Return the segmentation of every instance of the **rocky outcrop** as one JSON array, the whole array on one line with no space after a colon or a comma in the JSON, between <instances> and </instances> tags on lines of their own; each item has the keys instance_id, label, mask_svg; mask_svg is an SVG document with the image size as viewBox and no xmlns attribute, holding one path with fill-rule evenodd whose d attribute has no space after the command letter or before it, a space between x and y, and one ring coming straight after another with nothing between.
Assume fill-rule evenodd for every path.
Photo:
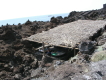
<instances>
[{"instance_id":1,"label":"rocky outcrop","mask_svg":"<svg viewBox=\"0 0 106 80\"><path fill-rule=\"evenodd\" d=\"M64 24L64 23L69 23L69 22L72 22L78 20L78 19L81 19L81 20L97 20L98 18L100 20L106 19L106 14L105 13L106 13L106 10L105 9L99 9L99 10L91 10L91 11L81 11L81 12L73 11L69 13L69 15L67 17L61 18L58 19L58 17L55 18L55 17L52 17L50 21L53 23L56 23L56 24ZM104 5L105 6L105 5ZM105 8L105 7L104 8Z\"/></svg>"},{"instance_id":2,"label":"rocky outcrop","mask_svg":"<svg viewBox=\"0 0 106 80\"><path fill-rule=\"evenodd\" d=\"M106 11L106 4L104 4L103 6L103 10L104 8Z\"/></svg>"},{"instance_id":3,"label":"rocky outcrop","mask_svg":"<svg viewBox=\"0 0 106 80\"><path fill-rule=\"evenodd\" d=\"M83 77L87 79L89 75L87 74L83 75L84 70L86 73L88 70L89 69L82 66L84 65L69 65L72 63L67 63L57 61L54 63L51 62L55 59L53 58L52 60L51 57L47 58L46 65L45 63L44 67L38 68L41 63L42 55L40 54L34 54L37 53L35 50L37 47L43 45L27 41L23 41L22 38L25 38L37 33L39 33L43 31L46 31L57 26L58 25L60 25L78 20L78 19L87 20L106 19L106 10L104 9L100 9L98 10L84 11L78 12L76 11L70 12L68 16L63 18L60 16L56 17L52 17L50 21L45 22L41 21L34 21L32 22L28 20L24 24L12 25L7 24L6 26L2 25L0 28L0 80L30 80L32 76L38 79L47 80L53 79L58 80L70 80L73 76L73 80L77 80L81 78L82 78L81 80L83 80L82 76ZM103 36L97 39L98 45L100 45L104 44L105 40L105 36ZM101 72L106 73L100 70L94 73L93 75L94 77L96 73L99 77ZM89 57L88 55L82 58L85 60L83 60L79 58L79 60L85 61L85 63L88 59ZM79 78L74 77L76 76L77 74ZM105 78L105 74L102 74L103 76ZM97 79L99 80L102 78L100 77ZM60 65L64 63L66 65ZM104 39L103 42L102 44L102 39ZM79 77L79 73L80 75L81 77ZM73 61L71 62L74 62L74 58ZM105 68L105 67L103 68L104 70ZM104 7L105 9L105 4ZM104 63L106 62L101 62ZM83 64L85 64L84 62ZM102 69L102 67L100 68ZM93 79L92 77L91 79Z\"/></svg>"},{"instance_id":4,"label":"rocky outcrop","mask_svg":"<svg viewBox=\"0 0 106 80\"><path fill-rule=\"evenodd\" d=\"M92 52L93 50L94 52L94 48L96 44L96 42L94 41L84 41L86 42L81 42L79 45L79 51L84 54L91 54Z\"/></svg>"},{"instance_id":5,"label":"rocky outcrop","mask_svg":"<svg viewBox=\"0 0 106 80\"><path fill-rule=\"evenodd\" d=\"M16 32L12 28L5 28L4 27L1 30L0 39L5 41L15 41L16 39L21 39L22 37ZM3 29L4 28L4 29Z\"/></svg>"},{"instance_id":6,"label":"rocky outcrop","mask_svg":"<svg viewBox=\"0 0 106 80\"><path fill-rule=\"evenodd\" d=\"M26 41L22 41L21 38L22 38L17 32L19 31L13 29L10 27L1 27L0 30L1 31L0 38L0 80L6 79L7 80L23 80L21 79L25 80L24 79L25 76L28 80L29 79L28 74L30 77L31 72L29 71L32 69L36 69L38 66L38 62L36 58L33 54L35 52L32 49L32 47L36 46L36 44L32 44L32 43ZM18 29L20 29L19 27ZM26 50L28 51L25 51Z\"/></svg>"}]
</instances>

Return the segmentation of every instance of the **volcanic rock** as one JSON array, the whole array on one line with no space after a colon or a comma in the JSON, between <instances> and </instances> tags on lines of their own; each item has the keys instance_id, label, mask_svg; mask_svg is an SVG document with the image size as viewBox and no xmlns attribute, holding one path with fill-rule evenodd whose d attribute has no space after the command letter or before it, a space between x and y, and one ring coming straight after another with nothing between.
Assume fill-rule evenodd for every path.
<instances>
[{"instance_id":1,"label":"volcanic rock","mask_svg":"<svg viewBox=\"0 0 106 80\"><path fill-rule=\"evenodd\" d=\"M20 39L25 38L26 38L34 34L49 30L52 28L56 27L57 25L61 25L67 23L75 21L79 19L86 20L104 20L106 19L106 15L105 4L103 9L102 9L87 11L83 11L79 12L75 11L71 12L70 13L69 15L63 18L60 16L56 17L52 17L50 21L45 22L41 21L35 21L31 22L30 20L26 21L24 24L12 25L7 24L0 27L0 80L30 80L31 77L35 77L42 80L49 80L53 79L58 80L66 80L70 79L77 80L82 80L89 77L90 75L84 74L83 76L82 73L83 69L81 69L82 65L81 64L79 69L75 67L79 64L72 66L70 66L71 63L63 65L58 65L59 64L57 60L57 62L58 67L55 67L58 69L54 69L56 68L52 66L52 62L49 62L50 59L47 59L45 66L43 72L42 71L42 67L40 70L38 63L38 59L40 63L41 58L37 57L37 55L33 53L37 52L35 50L35 49L40 46L42 45L31 42L27 41L23 41ZM105 80L105 74L104 70L105 67L101 67L100 69L104 69L98 71L96 69L97 68L99 69L94 62L95 68L96 66L94 74L92 76L94 77L90 79L94 79L96 75L97 79L100 80L101 78L100 74L101 72L102 76L104 79ZM103 64L101 65L97 62L96 64L98 64L101 66L105 63L105 61L104 61L100 64ZM101 40L99 38L99 40L97 40L98 44ZM49 68L48 71L46 70L47 66ZM77 75L79 77L78 78L74 77ZM81 73L81 75L78 75L76 74ZM105 39L103 38L105 37L101 38L101 39ZM50 77L47 79L45 78ZM88 71L88 69L85 70ZM36 56L37 58L34 57ZM85 57L87 57L86 55ZM51 71L50 69L51 67ZM92 71L91 69L90 71ZM46 75L45 73L46 71ZM87 49L88 51L88 48ZM81 78L83 79L80 79Z\"/></svg>"}]
</instances>

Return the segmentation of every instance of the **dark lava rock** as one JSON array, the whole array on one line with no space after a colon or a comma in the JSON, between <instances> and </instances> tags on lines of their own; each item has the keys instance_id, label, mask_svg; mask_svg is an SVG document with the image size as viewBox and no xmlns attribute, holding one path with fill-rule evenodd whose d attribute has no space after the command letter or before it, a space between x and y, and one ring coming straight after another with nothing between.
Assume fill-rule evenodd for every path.
<instances>
[{"instance_id":1,"label":"dark lava rock","mask_svg":"<svg viewBox=\"0 0 106 80\"><path fill-rule=\"evenodd\" d=\"M15 73L19 73L20 72L20 68L18 67L14 67L13 72Z\"/></svg>"},{"instance_id":2,"label":"dark lava rock","mask_svg":"<svg viewBox=\"0 0 106 80\"><path fill-rule=\"evenodd\" d=\"M23 61L25 65L28 65L35 60L34 59L33 57L29 55L25 55L23 58Z\"/></svg>"},{"instance_id":3,"label":"dark lava rock","mask_svg":"<svg viewBox=\"0 0 106 80\"><path fill-rule=\"evenodd\" d=\"M14 51L10 49L7 49L3 51L0 53L0 61L3 62L10 62L8 61L12 60L14 52Z\"/></svg>"},{"instance_id":4,"label":"dark lava rock","mask_svg":"<svg viewBox=\"0 0 106 80\"><path fill-rule=\"evenodd\" d=\"M106 36L101 36L97 38L98 46L100 46L104 44L105 44L106 40Z\"/></svg>"},{"instance_id":5,"label":"dark lava rock","mask_svg":"<svg viewBox=\"0 0 106 80\"><path fill-rule=\"evenodd\" d=\"M28 25L32 23L32 22L28 20L28 21L25 22L25 25Z\"/></svg>"},{"instance_id":6,"label":"dark lava rock","mask_svg":"<svg viewBox=\"0 0 106 80\"><path fill-rule=\"evenodd\" d=\"M75 11L73 11L69 13L68 17L72 17L76 15L77 12Z\"/></svg>"},{"instance_id":7,"label":"dark lava rock","mask_svg":"<svg viewBox=\"0 0 106 80\"><path fill-rule=\"evenodd\" d=\"M0 34L2 34L4 30L0 28Z\"/></svg>"},{"instance_id":8,"label":"dark lava rock","mask_svg":"<svg viewBox=\"0 0 106 80\"><path fill-rule=\"evenodd\" d=\"M32 25L31 24L30 29L33 31L35 31L39 28L38 23L36 23Z\"/></svg>"},{"instance_id":9,"label":"dark lava rock","mask_svg":"<svg viewBox=\"0 0 106 80\"><path fill-rule=\"evenodd\" d=\"M33 45L29 43L31 42L27 40L23 40L25 41L22 41L22 45L23 44L25 48L31 48L32 46Z\"/></svg>"},{"instance_id":10,"label":"dark lava rock","mask_svg":"<svg viewBox=\"0 0 106 80\"><path fill-rule=\"evenodd\" d=\"M21 40L17 40L12 43L12 48L16 50L22 49L24 45L22 44Z\"/></svg>"},{"instance_id":11,"label":"dark lava rock","mask_svg":"<svg viewBox=\"0 0 106 80\"><path fill-rule=\"evenodd\" d=\"M104 8L106 11L106 4L104 4L103 6L103 10Z\"/></svg>"},{"instance_id":12,"label":"dark lava rock","mask_svg":"<svg viewBox=\"0 0 106 80\"><path fill-rule=\"evenodd\" d=\"M2 31L0 35L0 40L9 41L15 41L17 39L21 39L22 38L18 33L13 30L11 29L13 28L8 28L3 31L3 29L1 29Z\"/></svg>"},{"instance_id":13,"label":"dark lava rock","mask_svg":"<svg viewBox=\"0 0 106 80\"><path fill-rule=\"evenodd\" d=\"M59 20L64 19L61 17L63 16L61 16L55 17Z\"/></svg>"},{"instance_id":14,"label":"dark lava rock","mask_svg":"<svg viewBox=\"0 0 106 80\"><path fill-rule=\"evenodd\" d=\"M21 29L22 27L21 23L20 22L17 26L18 29Z\"/></svg>"},{"instance_id":15,"label":"dark lava rock","mask_svg":"<svg viewBox=\"0 0 106 80\"><path fill-rule=\"evenodd\" d=\"M42 57L43 56L39 57L33 53L35 53L35 48L36 48L42 45L43 44L39 44L25 40L23 42L22 38L26 38L30 36L31 35L42 32L42 31L46 31L59 25L60 25L71 22L75 21L79 19L86 20L95 20L103 18L101 19L106 19L106 13L105 6L104 4L104 9L95 10L87 11L83 11L79 12L75 11L69 13L69 15L63 18L60 16L56 17L52 17L50 20L50 21L45 22L41 21L36 21L32 22L28 20L28 21L25 22L25 24L12 25L7 24L4 26L3 24L0 28L0 80L30 80L30 76L33 77L38 77L42 75L41 73L41 69L39 69L32 71L32 69L36 69L38 66L39 68L38 61L40 61ZM90 50L94 48L94 46L92 42L82 42L79 47L79 50L83 53L89 53ZM53 75L57 76L58 73L54 74L53 72ZM47 62L51 60L49 59L47 59ZM68 68L70 67L69 65L66 71L68 71ZM64 76L62 77L67 77L67 73L66 76L62 75ZM89 57L85 56L86 59ZM37 57L37 60L34 58ZM49 65L47 64L46 64L47 66ZM94 35L97 36L99 35ZM63 67L62 70L63 72ZM66 69L65 67L64 69ZM65 78L63 79L65 80ZM69 72L70 74L70 71Z\"/></svg>"},{"instance_id":16,"label":"dark lava rock","mask_svg":"<svg viewBox=\"0 0 106 80\"><path fill-rule=\"evenodd\" d=\"M21 50L19 50L15 52L14 55L14 60L15 64L19 64L20 63L21 64L23 60L24 56L28 53L26 53Z\"/></svg>"},{"instance_id":17,"label":"dark lava rock","mask_svg":"<svg viewBox=\"0 0 106 80\"><path fill-rule=\"evenodd\" d=\"M52 17L50 21L50 22L54 23L58 23L57 19L54 17Z\"/></svg>"},{"instance_id":18,"label":"dark lava rock","mask_svg":"<svg viewBox=\"0 0 106 80\"><path fill-rule=\"evenodd\" d=\"M36 58L31 64L31 67L34 69L38 67L38 62Z\"/></svg>"},{"instance_id":19,"label":"dark lava rock","mask_svg":"<svg viewBox=\"0 0 106 80\"><path fill-rule=\"evenodd\" d=\"M94 49L94 47L96 43L95 41L84 41L86 42L81 42L79 45L79 51L82 53L86 54L90 54Z\"/></svg>"},{"instance_id":20,"label":"dark lava rock","mask_svg":"<svg viewBox=\"0 0 106 80\"><path fill-rule=\"evenodd\" d=\"M16 38L14 34L14 31L11 29L9 29L5 31L5 33L0 35L0 39L5 40L14 40L12 41L16 40Z\"/></svg>"}]
</instances>

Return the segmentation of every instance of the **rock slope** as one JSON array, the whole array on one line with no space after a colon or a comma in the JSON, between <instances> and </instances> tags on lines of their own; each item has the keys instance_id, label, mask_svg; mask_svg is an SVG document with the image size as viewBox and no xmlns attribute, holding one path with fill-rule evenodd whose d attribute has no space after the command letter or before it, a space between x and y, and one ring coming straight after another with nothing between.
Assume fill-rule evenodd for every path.
<instances>
[{"instance_id":1,"label":"rock slope","mask_svg":"<svg viewBox=\"0 0 106 80\"><path fill-rule=\"evenodd\" d=\"M22 38L26 38L34 34L39 33L43 31L46 31L57 26L58 25L63 25L63 24L75 21L79 19L85 20L89 20L106 19L106 10L102 9L98 9L100 10L83 11L79 12L74 11L70 13L67 17L63 18L61 16L54 18L56 17L52 17L50 21L46 22L40 21L34 21L32 22L28 20L24 24L12 25L7 24L0 27L0 80L31 80L32 75L34 75L33 73L34 71L39 73L41 74L36 74L35 73L35 78L33 78L38 80L39 78L43 80L44 80L45 75L47 77L45 78L50 77L47 79L51 80L50 78L52 78L52 79L56 76L57 76L57 79L61 79L56 74L53 78L52 74L51 77L47 75L48 71L52 71L57 69L55 69L58 65L62 64L66 64L66 62L58 60L56 61L50 57L47 57L47 62L45 65L45 67L41 68L39 67L42 56L38 56L34 54L37 46L41 46L41 45L31 42L27 41L23 41ZM70 75L78 74L75 71L77 70L80 72L82 72L77 69L74 71L71 71L72 73L65 69L66 73L64 73L60 74L61 78L69 80L68 79ZM60 69L67 68L68 70L69 66L66 65L66 67L63 65ZM73 68L71 70L75 68L73 66ZM65 75L63 76L62 76L63 74ZM98 79L100 80L102 78ZM49 73L51 74L53 73ZM57 72L58 74L58 71Z\"/></svg>"}]
</instances>

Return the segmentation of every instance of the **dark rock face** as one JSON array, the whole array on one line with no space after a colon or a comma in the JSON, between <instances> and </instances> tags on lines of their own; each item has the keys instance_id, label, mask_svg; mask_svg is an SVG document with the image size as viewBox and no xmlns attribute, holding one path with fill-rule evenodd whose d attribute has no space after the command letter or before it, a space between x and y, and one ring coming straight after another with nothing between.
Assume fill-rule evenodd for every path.
<instances>
[{"instance_id":1,"label":"dark rock face","mask_svg":"<svg viewBox=\"0 0 106 80\"><path fill-rule=\"evenodd\" d=\"M22 49L24 46L21 41L22 40L15 40L12 44L12 48L16 50Z\"/></svg>"},{"instance_id":2,"label":"dark rock face","mask_svg":"<svg viewBox=\"0 0 106 80\"><path fill-rule=\"evenodd\" d=\"M106 4L104 4L103 6L103 10L104 8L106 11Z\"/></svg>"},{"instance_id":3,"label":"dark rock face","mask_svg":"<svg viewBox=\"0 0 106 80\"><path fill-rule=\"evenodd\" d=\"M21 39L22 38L18 33L13 30L11 29L13 28L9 28L5 29L1 29L0 40L9 41L7 40L11 41L15 41L17 39Z\"/></svg>"},{"instance_id":4,"label":"dark rock face","mask_svg":"<svg viewBox=\"0 0 106 80\"><path fill-rule=\"evenodd\" d=\"M63 19L62 16L57 16L59 17L54 18L56 17L52 17L50 21L50 22L55 24L56 25L61 24Z\"/></svg>"},{"instance_id":5,"label":"dark rock face","mask_svg":"<svg viewBox=\"0 0 106 80\"><path fill-rule=\"evenodd\" d=\"M37 59L35 60L31 63L31 67L34 69L36 69L38 67L38 63Z\"/></svg>"},{"instance_id":6,"label":"dark rock face","mask_svg":"<svg viewBox=\"0 0 106 80\"><path fill-rule=\"evenodd\" d=\"M73 12L69 13L68 17L72 17L76 15L78 13L75 11L71 11Z\"/></svg>"},{"instance_id":7,"label":"dark rock face","mask_svg":"<svg viewBox=\"0 0 106 80\"><path fill-rule=\"evenodd\" d=\"M23 28L22 27L21 23L19 23L17 27L19 29Z\"/></svg>"},{"instance_id":8,"label":"dark rock face","mask_svg":"<svg viewBox=\"0 0 106 80\"><path fill-rule=\"evenodd\" d=\"M98 37L97 41L99 46L103 45L104 43L105 45L106 40L106 36L101 36L99 37Z\"/></svg>"},{"instance_id":9,"label":"dark rock face","mask_svg":"<svg viewBox=\"0 0 106 80\"><path fill-rule=\"evenodd\" d=\"M55 23L57 23L57 19L54 17L52 17L50 22Z\"/></svg>"},{"instance_id":10,"label":"dark rock face","mask_svg":"<svg viewBox=\"0 0 106 80\"><path fill-rule=\"evenodd\" d=\"M0 34L2 34L4 30L0 28Z\"/></svg>"},{"instance_id":11,"label":"dark rock face","mask_svg":"<svg viewBox=\"0 0 106 80\"><path fill-rule=\"evenodd\" d=\"M72 22L78 20L78 19L82 19L82 20L96 20L96 19L106 19L106 14L105 13L106 13L106 10L105 9L99 9L99 10L91 10L91 11L81 11L81 12L73 11L69 13L69 15L66 17L63 18L59 16L59 17L52 17L50 21L51 23L55 23L56 25L59 25L59 24L69 23L69 22ZM105 6L105 5L104 5ZM104 8L105 8L105 7Z\"/></svg>"},{"instance_id":12,"label":"dark rock face","mask_svg":"<svg viewBox=\"0 0 106 80\"><path fill-rule=\"evenodd\" d=\"M92 41L87 41L85 42L81 42L79 45L79 51L84 54L90 54L94 48L96 42Z\"/></svg>"},{"instance_id":13,"label":"dark rock face","mask_svg":"<svg viewBox=\"0 0 106 80\"><path fill-rule=\"evenodd\" d=\"M33 55L32 47L36 46L36 44L33 44L27 41L22 41L21 38L22 38L19 34L18 29L22 29L20 28L19 27L16 31L14 26L8 27L3 26L3 27L0 28L0 54L0 80L6 79L7 80L22 80L22 78L27 77L29 74L30 76L30 70L32 69L36 69L38 67L38 63L37 60ZM25 48L28 51L24 51ZM35 60L36 59L36 62Z\"/></svg>"},{"instance_id":14,"label":"dark rock face","mask_svg":"<svg viewBox=\"0 0 106 80\"><path fill-rule=\"evenodd\" d=\"M25 25L30 25L31 24L31 20L30 22L29 20L25 22Z\"/></svg>"},{"instance_id":15,"label":"dark rock face","mask_svg":"<svg viewBox=\"0 0 106 80\"><path fill-rule=\"evenodd\" d=\"M11 61L13 57L14 51L15 50L9 49L5 49L7 50L2 50L0 54L0 61L3 62L9 62L9 59Z\"/></svg>"}]
</instances>

